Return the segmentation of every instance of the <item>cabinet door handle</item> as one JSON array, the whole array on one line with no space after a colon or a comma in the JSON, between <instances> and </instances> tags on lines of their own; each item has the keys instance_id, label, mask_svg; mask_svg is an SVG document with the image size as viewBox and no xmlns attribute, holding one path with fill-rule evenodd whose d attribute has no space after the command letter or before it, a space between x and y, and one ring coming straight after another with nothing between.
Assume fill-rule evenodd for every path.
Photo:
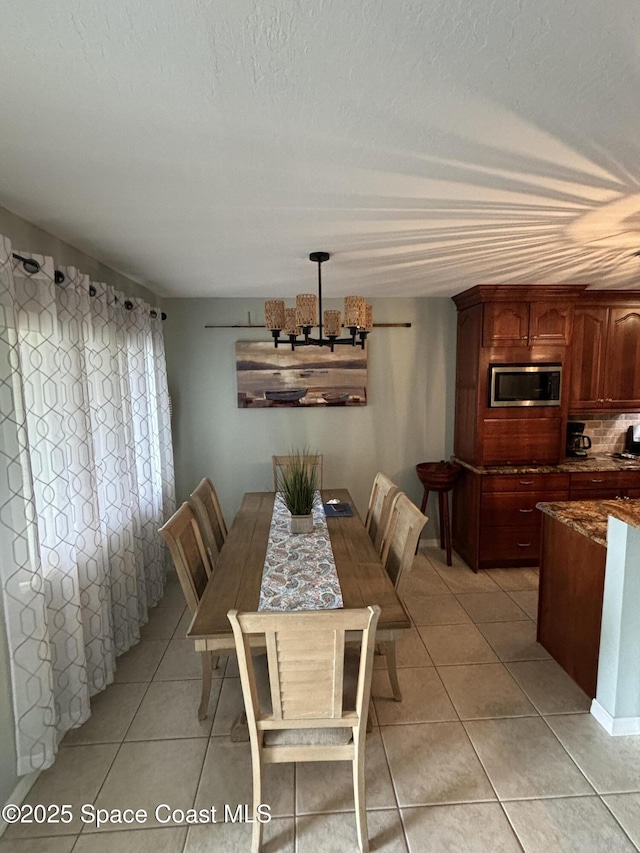
<instances>
[{"instance_id":1,"label":"cabinet door handle","mask_svg":"<svg viewBox=\"0 0 640 853\"><path fill-rule=\"evenodd\" d=\"M613 402L613 398L606 398L606 401L609 402Z\"/></svg>"},{"instance_id":2,"label":"cabinet door handle","mask_svg":"<svg viewBox=\"0 0 640 853\"><path fill-rule=\"evenodd\" d=\"M530 547L531 543L530 542L522 543L519 542L518 541L517 546L522 548L529 547Z\"/></svg>"},{"instance_id":3,"label":"cabinet door handle","mask_svg":"<svg viewBox=\"0 0 640 853\"><path fill-rule=\"evenodd\" d=\"M593 479L592 477L591 482L594 483L602 483L605 481L602 479Z\"/></svg>"},{"instance_id":4,"label":"cabinet door handle","mask_svg":"<svg viewBox=\"0 0 640 853\"><path fill-rule=\"evenodd\" d=\"M534 481L533 480L529 481L525 481L521 480L518 482L522 485L530 485L534 483Z\"/></svg>"},{"instance_id":5,"label":"cabinet door handle","mask_svg":"<svg viewBox=\"0 0 640 853\"><path fill-rule=\"evenodd\" d=\"M519 509L519 512L522 513L532 513L533 511L533 509L531 508L529 509Z\"/></svg>"}]
</instances>

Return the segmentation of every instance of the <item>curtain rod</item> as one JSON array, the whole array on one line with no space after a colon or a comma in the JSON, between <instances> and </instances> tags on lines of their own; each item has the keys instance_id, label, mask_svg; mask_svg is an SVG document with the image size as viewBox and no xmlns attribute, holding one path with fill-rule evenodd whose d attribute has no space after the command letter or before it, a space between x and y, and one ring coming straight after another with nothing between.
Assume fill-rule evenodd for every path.
<instances>
[{"instance_id":1,"label":"curtain rod","mask_svg":"<svg viewBox=\"0 0 640 853\"><path fill-rule=\"evenodd\" d=\"M29 258L25 258L16 253L12 253L12 257L22 263L24 271L30 276L40 271L41 265L37 260ZM66 278L64 274L61 270L56 269L54 273L54 282L57 284L63 284ZM134 306L133 300L127 299L124 303L125 310L132 310ZM89 295L93 297L97 292L94 285L89 285ZM158 313L154 308L150 312L150 317L156 318ZM167 314L161 311L161 321L167 320Z\"/></svg>"},{"instance_id":2,"label":"curtain rod","mask_svg":"<svg viewBox=\"0 0 640 853\"><path fill-rule=\"evenodd\" d=\"M265 328L264 324L254 324L251 323L247 324L205 324L204 328L234 328L263 329ZM409 322L404 322L400 323L374 323L374 328L411 328L412 324Z\"/></svg>"}]
</instances>

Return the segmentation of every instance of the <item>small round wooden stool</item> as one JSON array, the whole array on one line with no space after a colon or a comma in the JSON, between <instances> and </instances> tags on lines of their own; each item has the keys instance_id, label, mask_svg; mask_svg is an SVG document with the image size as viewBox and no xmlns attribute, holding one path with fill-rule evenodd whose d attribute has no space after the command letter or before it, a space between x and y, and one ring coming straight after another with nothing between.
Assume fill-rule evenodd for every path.
<instances>
[{"instance_id":1,"label":"small round wooden stool","mask_svg":"<svg viewBox=\"0 0 640 853\"><path fill-rule=\"evenodd\" d=\"M421 511L424 514L426 508L429 492L434 491L438 492L439 512L440 547L446 550L446 561L448 566L452 566L451 549L451 532L450 525L448 492L452 490L455 481L460 471L460 466L455 463L442 461L438 462L427 462L416 464L416 473L423 485L424 489Z\"/></svg>"}]
</instances>

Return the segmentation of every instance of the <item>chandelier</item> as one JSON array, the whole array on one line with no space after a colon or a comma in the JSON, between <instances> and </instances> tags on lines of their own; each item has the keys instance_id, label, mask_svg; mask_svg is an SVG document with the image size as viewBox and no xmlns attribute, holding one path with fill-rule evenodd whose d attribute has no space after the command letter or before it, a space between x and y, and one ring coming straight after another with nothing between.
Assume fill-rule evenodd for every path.
<instances>
[{"instance_id":1,"label":"chandelier","mask_svg":"<svg viewBox=\"0 0 640 853\"><path fill-rule=\"evenodd\" d=\"M309 260L318 264L318 297L314 294L297 294L295 307L286 307L283 300L269 300L265 302L265 327L271 331L276 349L279 343L290 344L292 349L303 346L328 346L333 353L336 344L365 347L366 338L373 328L373 308L360 296L346 296L344 302L344 324L341 312L336 310L322 310L322 290L321 265L331 257L328 252L312 252L309 256ZM311 329L319 326L319 337L311 337ZM341 337L343 327L349 330L349 337ZM280 338L281 333L288 337ZM301 333L302 339L297 339Z\"/></svg>"}]
</instances>

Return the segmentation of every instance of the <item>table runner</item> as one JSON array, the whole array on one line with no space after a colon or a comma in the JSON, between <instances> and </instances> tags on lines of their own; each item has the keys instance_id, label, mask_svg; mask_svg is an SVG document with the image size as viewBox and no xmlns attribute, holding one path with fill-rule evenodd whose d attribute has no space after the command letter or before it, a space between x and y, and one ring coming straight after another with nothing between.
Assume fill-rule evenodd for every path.
<instances>
[{"instance_id":1,"label":"table runner","mask_svg":"<svg viewBox=\"0 0 640 853\"><path fill-rule=\"evenodd\" d=\"M344 606L325 516L320 495L317 493L313 509L314 530L312 534L290 534L290 514L285 505L280 494L276 494L268 540L267 552L263 572L258 610L274 610L279 611L336 609Z\"/></svg>"}]
</instances>

